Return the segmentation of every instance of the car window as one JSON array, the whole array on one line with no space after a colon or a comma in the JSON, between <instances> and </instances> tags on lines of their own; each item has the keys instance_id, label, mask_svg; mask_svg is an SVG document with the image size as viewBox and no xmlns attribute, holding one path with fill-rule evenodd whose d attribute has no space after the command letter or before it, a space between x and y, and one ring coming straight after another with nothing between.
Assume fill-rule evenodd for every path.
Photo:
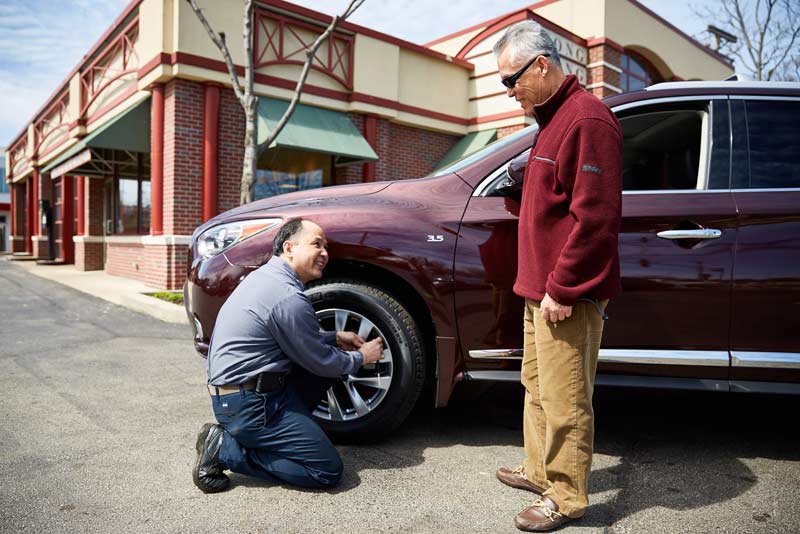
<instances>
[{"instance_id":1,"label":"car window","mask_svg":"<svg viewBox=\"0 0 800 534\"><path fill-rule=\"evenodd\" d=\"M507 136L501 138L493 142L481 149L443 168L436 171L430 175L432 177L450 174L468 166L485 157L491 153L517 141L522 137L531 136L534 131L538 129L538 125L534 124Z\"/></svg>"},{"instance_id":2,"label":"car window","mask_svg":"<svg viewBox=\"0 0 800 534\"><path fill-rule=\"evenodd\" d=\"M729 139L728 109L726 105L720 105L715 111L713 125L715 141L720 146L714 148L714 154L721 157L711 157L711 120L707 101L630 108L621 113L619 119L623 134L623 191L694 190L712 188L728 188L728 147L720 141ZM503 188L508 182L505 163L483 181L475 191L475 196L495 196L504 195Z\"/></svg>"},{"instance_id":3,"label":"car window","mask_svg":"<svg viewBox=\"0 0 800 534\"><path fill-rule=\"evenodd\" d=\"M623 158L622 183L623 191L680 190L706 189L708 141L708 114L706 110L692 109L673 109L665 110L651 109L630 114L619 119L623 134Z\"/></svg>"},{"instance_id":4,"label":"car window","mask_svg":"<svg viewBox=\"0 0 800 534\"><path fill-rule=\"evenodd\" d=\"M800 113L800 101L754 100L745 102L748 132L750 168L749 183L736 185L751 188L800 188Z\"/></svg>"}]
</instances>

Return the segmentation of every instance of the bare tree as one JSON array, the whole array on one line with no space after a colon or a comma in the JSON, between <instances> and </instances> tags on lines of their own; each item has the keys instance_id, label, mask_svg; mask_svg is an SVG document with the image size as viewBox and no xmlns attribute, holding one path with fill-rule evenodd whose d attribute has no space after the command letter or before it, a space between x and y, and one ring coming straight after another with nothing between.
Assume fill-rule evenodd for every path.
<instances>
[{"instance_id":1,"label":"bare tree","mask_svg":"<svg viewBox=\"0 0 800 534\"><path fill-rule=\"evenodd\" d=\"M244 143L245 147L239 203L244 204L252 201L259 147L257 145L256 130L257 108L257 97L254 93L253 36L252 28L254 4L253 0L245 0L243 18L243 39L246 58L244 87L242 86L226 42L225 32L215 32L195 0L187 0L211 39L219 49L225 60L231 79L234 92L244 111L246 122ZM305 51L306 59L289 106L261 146L268 147L276 138L288 121L298 103L316 53L321 44L327 39L341 21L345 20L361 6L365 0L350 0L349 4L343 12L333 17L329 25Z\"/></svg>"},{"instance_id":2,"label":"bare tree","mask_svg":"<svg viewBox=\"0 0 800 534\"><path fill-rule=\"evenodd\" d=\"M714 24L737 37L737 43L726 43L718 49L721 53L730 54L737 60L738 65L737 70L743 70L757 80L789 79L797 81L797 66L800 56L796 45L800 43L800 3L796 0L717 0L710 3L705 1L701 7L695 7L694 11L703 19Z\"/></svg>"}]
</instances>

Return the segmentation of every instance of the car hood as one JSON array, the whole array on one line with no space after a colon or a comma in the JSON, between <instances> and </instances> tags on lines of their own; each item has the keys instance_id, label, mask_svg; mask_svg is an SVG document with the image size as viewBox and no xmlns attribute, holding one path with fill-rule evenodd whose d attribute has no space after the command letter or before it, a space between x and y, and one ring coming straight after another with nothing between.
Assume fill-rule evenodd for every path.
<instances>
[{"instance_id":1,"label":"car hood","mask_svg":"<svg viewBox=\"0 0 800 534\"><path fill-rule=\"evenodd\" d=\"M244 218L249 214L280 207L289 207L300 206L317 202L324 199L370 195L381 191L393 183L392 181L334 186L313 189L284 194L252 202L229 210L220 214L203 224L198 230L207 228L224 221Z\"/></svg>"}]
</instances>

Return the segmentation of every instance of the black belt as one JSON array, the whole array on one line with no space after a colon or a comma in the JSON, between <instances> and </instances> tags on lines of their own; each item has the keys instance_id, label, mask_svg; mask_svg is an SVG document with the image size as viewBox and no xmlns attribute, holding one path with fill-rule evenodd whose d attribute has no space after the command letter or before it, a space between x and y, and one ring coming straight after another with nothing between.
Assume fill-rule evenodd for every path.
<instances>
[{"instance_id":1,"label":"black belt","mask_svg":"<svg viewBox=\"0 0 800 534\"><path fill-rule=\"evenodd\" d=\"M245 390L253 390L259 393L267 393L277 391L286 386L290 372L276 373L265 372L258 375L254 378L242 384L234 385L223 385L217 386L208 384L209 392L213 395L217 395L221 396Z\"/></svg>"}]
</instances>

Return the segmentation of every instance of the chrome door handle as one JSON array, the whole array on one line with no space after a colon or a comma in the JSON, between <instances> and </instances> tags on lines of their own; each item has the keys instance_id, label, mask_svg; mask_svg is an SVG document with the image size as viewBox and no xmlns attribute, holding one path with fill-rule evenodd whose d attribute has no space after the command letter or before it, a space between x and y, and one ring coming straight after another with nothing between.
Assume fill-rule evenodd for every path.
<instances>
[{"instance_id":1,"label":"chrome door handle","mask_svg":"<svg viewBox=\"0 0 800 534\"><path fill-rule=\"evenodd\" d=\"M715 239L721 237L722 233L719 229L697 229L695 230L670 230L658 232L657 235L659 238L675 240L678 239Z\"/></svg>"}]
</instances>

